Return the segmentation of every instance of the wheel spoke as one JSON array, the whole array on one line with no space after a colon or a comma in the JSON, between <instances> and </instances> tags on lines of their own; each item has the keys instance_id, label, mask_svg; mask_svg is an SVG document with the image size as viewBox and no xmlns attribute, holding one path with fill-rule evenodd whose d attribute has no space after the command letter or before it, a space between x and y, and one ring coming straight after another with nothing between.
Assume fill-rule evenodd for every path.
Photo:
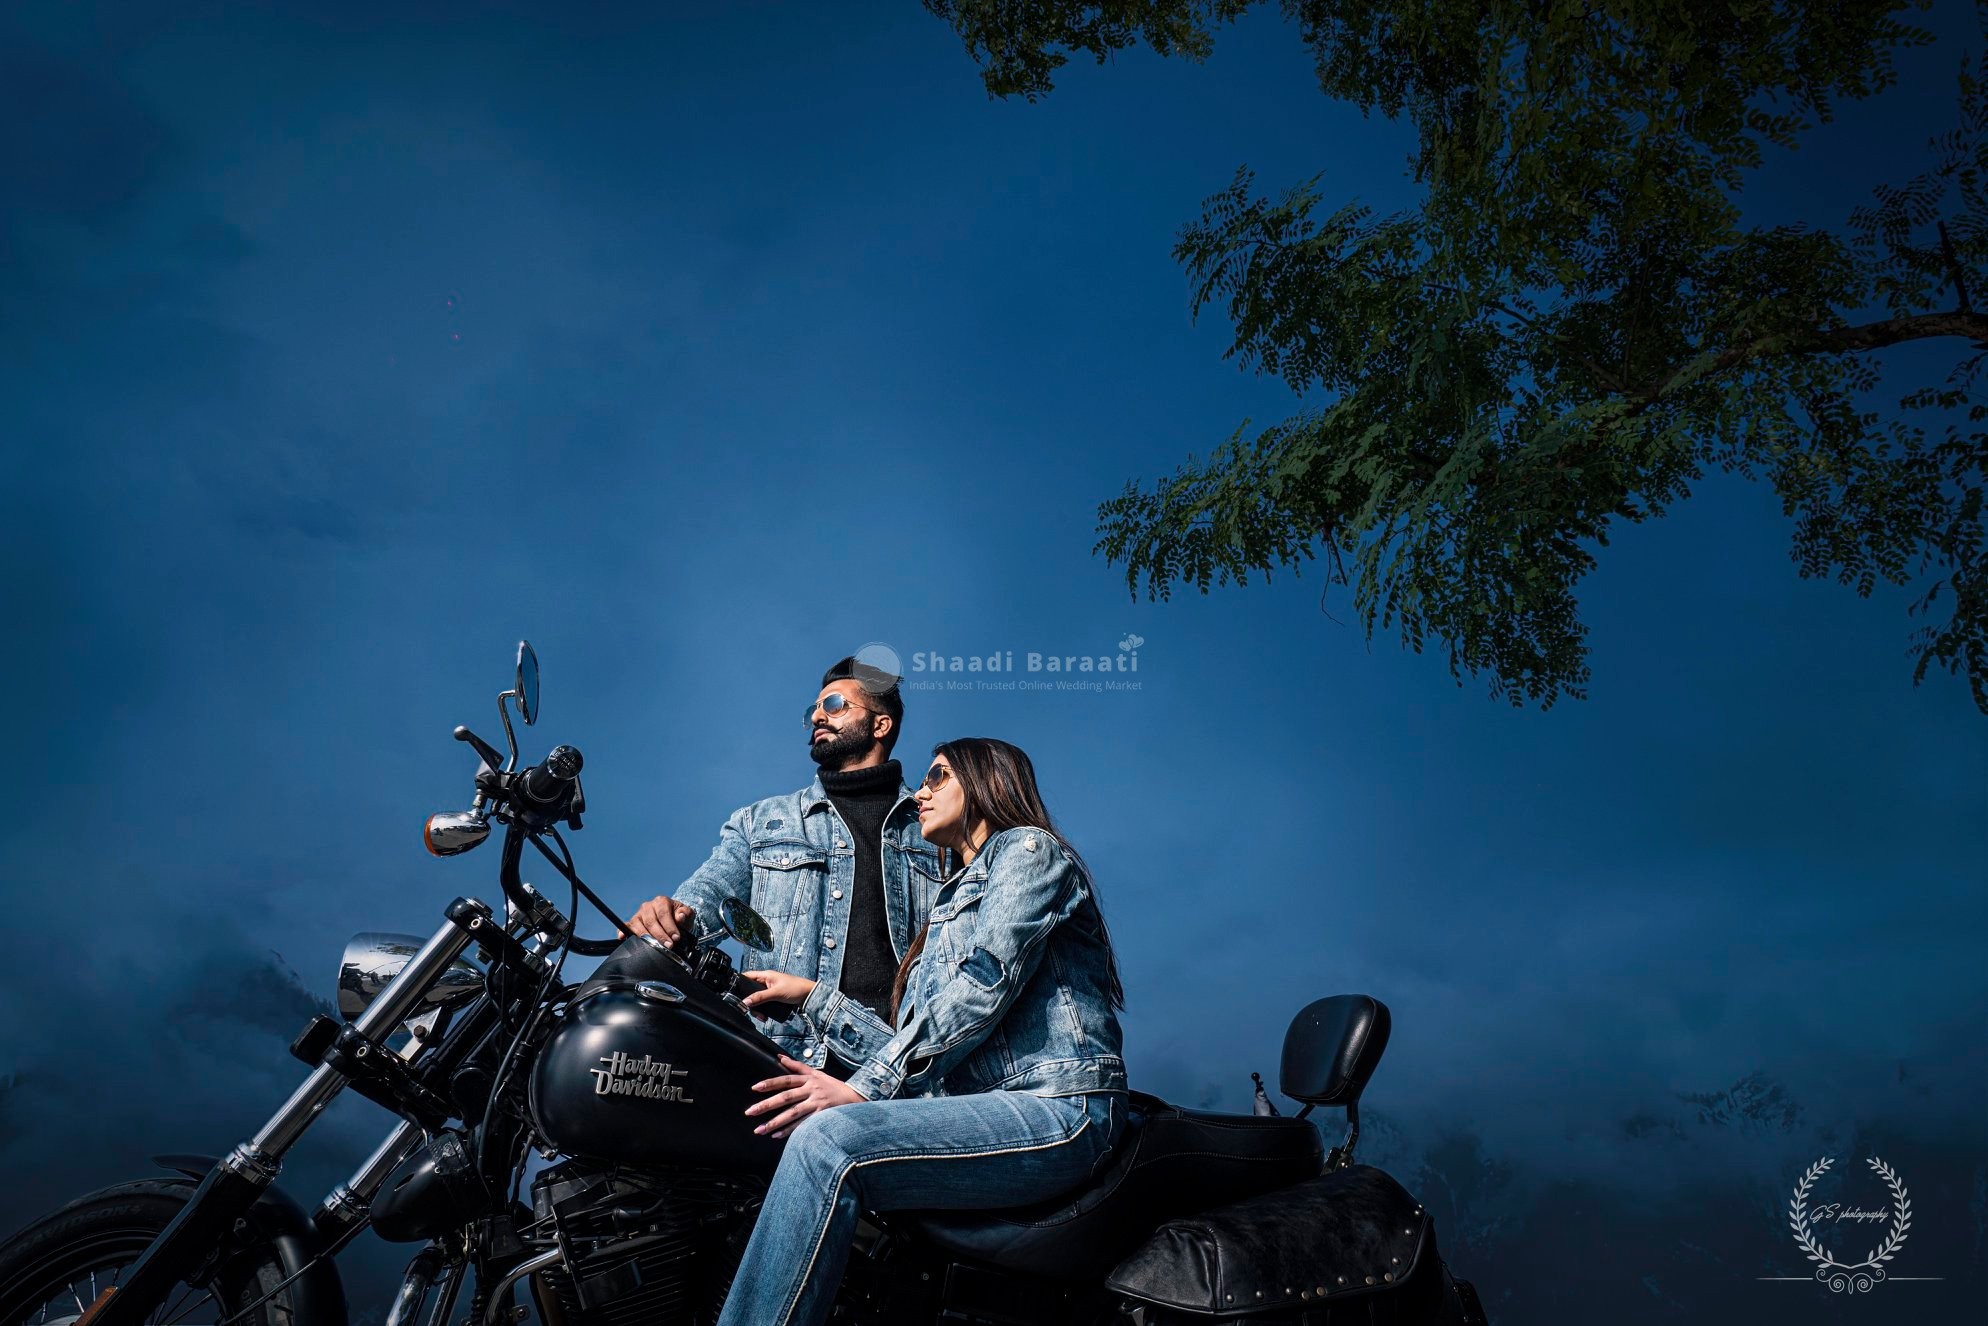
<instances>
[{"instance_id":1,"label":"wheel spoke","mask_svg":"<svg viewBox=\"0 0 1988 1326\"><path fill-rule=\"evenodd\" d=\"M184 1318L185 1314L204 1301L205 1297L188 1299L196 1292L193 1286L182 1285L176 1294L171 1297L163 1304L152 1319L156 1326L169 1326Z\"/></svg>"},{"instance_id":2,"label":"wheel spoke","mask_svg":"<svg viewBox=\"0 0 1988 1326\"><path fill-rule=\"evenodd\" d=\"M147 1326L157 1326L172 1309L175 1301L173 1296L170 1292L147 1318ZM183 1296L186 1287L182 1286L179 1292Z\"/></svg>"},{"instance_id":3,"label":"wheel spoke","mask_svg":"<svg viewBox=\"0 0 1988 1326\"><path fill-rule=\"evenodd\" d=\"M105 1295L124 1288L122 1281L184 1207L183 1196L162 1183L144 1182L93 1195L79 1219L26 1259L34 1264L16 1286L16 1317L0 1320L0 1326L75 1326ZM200 1276L200 1283L178 1282L151 1300L153 1310L145 1314L145 1326L224 1326L235 1306L235 1270ZM252 1292L279 1266L267 1248L239 1249L228 1265L242 1267L242 1287ZM256 1315L259 1299L243 1308L244 1315Z\"/></svg>"},{"instance_id":4,"label":"wheel spoke","mask_svg":"<svg viewBox=\"0 0 1988 1326\"><path fill-rule=\"evenodd\" d=\"M184 1320L187 1315L202 1304L215 1301L212 1292L208 1291L195 1299L175 1315L166 1319L160 1326L175 1326Z\"/></svg>"}]
</instances>

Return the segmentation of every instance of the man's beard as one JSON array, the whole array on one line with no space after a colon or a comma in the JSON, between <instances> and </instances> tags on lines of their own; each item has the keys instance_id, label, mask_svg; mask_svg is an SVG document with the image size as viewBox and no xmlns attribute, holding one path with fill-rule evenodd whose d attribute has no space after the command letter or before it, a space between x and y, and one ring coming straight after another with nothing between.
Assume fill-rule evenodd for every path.
<instances>
[{"instance_id":1,"label":"man's beard","mask_svg":"<svg viewBox=\"0 0 1988 1326\"><path fill-rule=\"evenodd\" d=\"M831 771L839 771L847 765L865 756L877 743L877 738L865 729L865 725L858 724L831 736L828 741L816 741L811 737L809 752L811 759L820 766Z\"/></svg>"}]
</instances>

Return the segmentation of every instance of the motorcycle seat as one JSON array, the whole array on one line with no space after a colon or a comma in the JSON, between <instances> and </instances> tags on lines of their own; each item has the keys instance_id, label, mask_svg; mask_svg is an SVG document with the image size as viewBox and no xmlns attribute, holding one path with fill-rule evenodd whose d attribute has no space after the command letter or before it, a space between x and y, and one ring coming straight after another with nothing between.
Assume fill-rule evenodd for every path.
<instances>
[{"instance_id":1,"label":"motorcycle seat","mask_svg":"<svg viewBox=\"0 0 1988 1326\"><path fill-rule=\"evenodd\" d=\"M1105 1170L1082 1189L1050 1202L1019 1208L906 1212L887 1217L892 1229L906 1228L955 1258L1026 1275L1058 1280L1096 1280L1145 1240L1160 1223L1312 1179L1323 1170L1323 1142L1317 1129L1306 1119L1186 1110L1144 1093L1131 1092L1128 1124Z\"/></svg>"}]
</instances>

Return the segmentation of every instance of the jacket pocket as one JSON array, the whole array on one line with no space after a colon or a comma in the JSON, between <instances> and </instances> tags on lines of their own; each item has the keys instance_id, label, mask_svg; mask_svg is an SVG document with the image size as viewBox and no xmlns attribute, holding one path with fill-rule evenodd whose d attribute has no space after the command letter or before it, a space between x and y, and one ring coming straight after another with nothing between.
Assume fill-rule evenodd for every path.
<instances>
[{"instance_id":1,"label":"jacket pocket","mask_svg":"<svg viewBox=\"0 0 1988 1326\"><path fill-rule=\"evenodd\" d=\"M980 902L984 894L984 890L975 889L971 891L962 890L941 904L934 906L929 914L929 921L935 929L958 916L960 912Z\"/></svg>"},{"instance_id":2,"label":"jacket pocket","mask_svg":"<svg viewBox=\"0 0 1988 1326\"><path fill-rule=\"evenodd\" d=\"M827 854L803 841L779 841L751 845L750 856L752 875L752 906L769 920L791 918L809 911L818 895L827 866Z\"/></svg>"},{"instance_id":3,"label":"jacket pocket","mask_svg":"<svg viewBox=\"0 0 1988 1326\"><path fill-rule=\"evenodd\" d=\"M939 874L939 862L936 853L928 849L920 852L904 851L899 853L903 862L901 873L907 910L908 934L913 937L925 926L929 918L932 905L943 889L943 882Z\"/></svg>"},{"instance_id":4,"label":"jacket pocket","mask_svg":"<svg viewBox=\"0 0 1988 1326\"><path fill-rule=\"evenodd\" d=\"M971 892L958 892L931 910L926 950L946 968L946 975L950 979L954 967L972 951L978 916L977 911L985 892L978 888Z\"/></svg>"}]
</instances>

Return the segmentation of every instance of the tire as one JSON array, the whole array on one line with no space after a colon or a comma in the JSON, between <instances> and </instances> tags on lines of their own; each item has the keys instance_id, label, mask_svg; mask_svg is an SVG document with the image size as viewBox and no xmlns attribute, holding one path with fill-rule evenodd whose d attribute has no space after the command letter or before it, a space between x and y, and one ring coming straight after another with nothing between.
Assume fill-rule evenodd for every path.
<instances>
[{"instance_id":1,"label":"tire","mask_svg":"<svg viewBox=\"0 0 1988 1326\"><path fill-rule=\"evenodd\" d=\"M190 1182L163 1179L126 1182L83 1197L32 1224L0 1246L0 1326L67 1326L145 1249L187 1203L194 1189ZM251 1244L232 1247L200 1285L176 1285L151 1321L179 1326L208 1326L240 1313L229 1326L289 1326L293 1317L280 1262L273 1248Z\"/></svg>"}]
</instances>

